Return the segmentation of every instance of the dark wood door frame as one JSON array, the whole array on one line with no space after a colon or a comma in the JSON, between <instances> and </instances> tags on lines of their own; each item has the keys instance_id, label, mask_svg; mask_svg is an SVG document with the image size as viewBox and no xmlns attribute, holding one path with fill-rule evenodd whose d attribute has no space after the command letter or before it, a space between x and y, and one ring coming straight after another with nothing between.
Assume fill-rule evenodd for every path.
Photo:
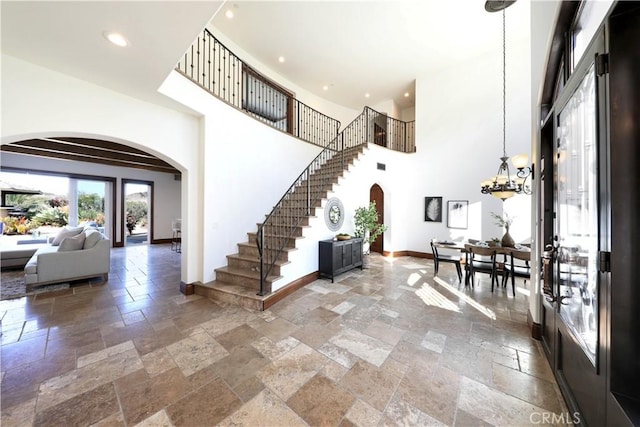
<instances>
[{"instance_id":1,"label":"dark wood door frame","mask_svg":"<svg viewBox=\"0 0 640 427\"><path fill-rule=\"evenodd\" d=\"M606 113L599 124L600 139L609 153L598 158L600 173L609 178L601 180L600 191L602 208L609 211L609 223L600 225L601 246L599 269L604 280L600 282L602 330L599 374L605 376L599 400L606 401L602 413L590 418L580 414L580 421L584 424L625 426L640 425L640 366L637 362L640 345L640 316L636 306L640 295L637 284L637 265L632 261L637 259L640 252L637 242L640 235L636 213L640 205L640 194L638 190L640 161L638 140L640 136L640 125L631 118L638 117L640 109L640 59L634 44L640 35L640 5L636 2L617 1L604 21L605 47L600 73L608 78L601 86L607 88L606 101ZM562 2L556 25L554 39L548 62L540 111L546 122L542 129L543 153L545 149L544 143L554 144L555 117L557 103L554 88L564 88L569 77L568 69L561 66L569 48L567 34L580 2ZM558 307L557 292L542 302L543 335L554 338L549 332L558 328L553 321L546 323ZM551 364L555 366L562 350L555 342L549 341L550 345L543 346ZM571 412L575 409L575 396L568 395L560 379L559 384ZM542 203L544 219L548 224L556 212L546 212L550 202L546 200ZM540 245L552 242L547 225ZM577 392L582 396L593 391L593 387L580 386ZM549 151L546 147L545 170L550 168ZM544 195L548 198L549 188L546 182ZM570 363L575 364L575 358L569 357ZM589 409L593 416L594 407Z\"/></svg>"},{"instance_id":2,"label":"dark wood door frame","mask_svg":"<svg viewBox=\"0 0 640 427\"><path fill-rule=\"evenodd\" d=\"M121 210L120 214L121 224L120 230L122 239L118 246L125 246L126 236L126 230L125 232L126 225L125 204L126 200L125 191L126 184L133 184L148 185L150 188L149 200L148 204L151 208L148 214L149 222L149 231L148 240L149 244L157 243L153 240L154 232L154 223L153 216L155 208L154 207L154 181L149 181L134 179L122 179L121 181Z\"/></svg>"}]
</instances>

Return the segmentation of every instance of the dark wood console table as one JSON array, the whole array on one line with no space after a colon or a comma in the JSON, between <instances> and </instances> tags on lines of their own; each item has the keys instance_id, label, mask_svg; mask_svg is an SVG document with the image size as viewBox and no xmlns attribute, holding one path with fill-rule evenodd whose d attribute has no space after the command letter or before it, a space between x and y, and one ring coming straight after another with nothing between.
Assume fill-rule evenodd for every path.
<instances>
[{"instance_id":1,"label":"dark wood console table","mask_svg":"<svg viewBox=\"0 0 640 427\"><path fill-rule=\"evenodd\" d=\"M319 242L319 276L331 278L333 283L335 276L357 267L362 269L363 243L362 238L353 238L346 240L325 240Z\"/></svg>"}]
</instances>

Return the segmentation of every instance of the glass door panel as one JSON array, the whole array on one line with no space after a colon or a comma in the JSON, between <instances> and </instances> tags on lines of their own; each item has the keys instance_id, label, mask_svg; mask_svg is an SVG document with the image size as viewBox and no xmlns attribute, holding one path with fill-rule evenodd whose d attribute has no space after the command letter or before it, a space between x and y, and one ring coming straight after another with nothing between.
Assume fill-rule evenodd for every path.
<instances>
[{"instance_id":1,"label":"glass door panel","mask_svg":"<svg viewBox=\"0 0 640 427\"><path fill-rule=\"evenodd\" d=\"M112 228L112 183L108 181L96 180L76 179L72 178L70 181L70 202L73 201L70 211L70 223L81 224L90 224L96 226L101 232L107 236L111 236Z\"/></svg>"},{"instance_id":2,"label":"glass door panel","mask_svg":"<svg viewBox=\"0 0 640 427\"><path fill-rule=\"evenodd\" d=\"M560 310L560 316L588 358L595 365L598 346L598 273L597 260L599 244L598 239L598 189L596 91L596 79L594 67L592 66L559 115L558 132L558 183L557 194L558 270Z\"/></svg>"},{"instance_id":3,"label":"glass door panel","mask_svg":"<svg viewBox=\"0 0 640 427\"><path fill-rule=\"evenodd\" d=\"M90 223L98 227L104 227L106 218L105 213L106 182L101 181L79 180L77 182L78 224Z\"/></svg>"}]
</instances>

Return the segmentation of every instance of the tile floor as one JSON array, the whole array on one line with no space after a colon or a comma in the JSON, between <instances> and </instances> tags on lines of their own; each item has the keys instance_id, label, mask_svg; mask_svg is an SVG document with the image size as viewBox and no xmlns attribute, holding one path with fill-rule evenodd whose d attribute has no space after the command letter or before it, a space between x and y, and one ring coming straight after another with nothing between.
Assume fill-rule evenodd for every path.
<instances>
[{"instance_id":1,"label":"tile floor","mask_svg":"<svg viewBox=\"0 0 640 427\"><path fill-rule=\"evenodd\" d=\"M454 268L443 264L439 278L434 278L432 261L408 257L393 259L372 255L370 268L346 273L335 281L317 280L264 312L253 312L234 306L222 306L205 298L178 293L180 256L164 245L113 249L111 274L107 284L90 284L50 294L0 302L2 320L1 377L2 426L119 426L206 426L215 425L278 426L315 425L366 426L391 425L531 425L542 413L566 411L549 367L526 324L527 290L520 281L515 298L502 288L491 294L489 280L482 275L476 289L466 289L458 283Z\"/></svg>"}]
</instances>

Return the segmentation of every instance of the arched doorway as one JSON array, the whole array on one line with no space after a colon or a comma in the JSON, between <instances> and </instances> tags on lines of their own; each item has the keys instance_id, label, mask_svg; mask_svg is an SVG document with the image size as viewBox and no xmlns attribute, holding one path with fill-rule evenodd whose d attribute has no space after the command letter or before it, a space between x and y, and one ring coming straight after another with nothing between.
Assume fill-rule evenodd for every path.
<instances>
[{"instance_id":1,"label":"arched doorway","mask_svg":"<svg viewBox=\"0 0 640 427\"><path fill-rule=\"evenodd\" d=\"M181 216L179 204L167 203L166 200L180 200L180 185L174 183L181 172L172 165L150 153L122 144L102 139L62 136L46 136L2 144L0 148L3 155L1 169L5 171L14 171L32 175L58 176L68 178L73 184L73 189L68 196L73 207L69 209L73 225L83 220L95 220L81 215L80 198L83 192L91 195L95 194L103 209L99 213L105 224L95 221L105 228L105 233L111 240L114 247L124 246L128 234L124 231L126 225L124 191L126 182L156 183L161 190L158 199L161 203L164 199L163 209L156 209L154 215L160 216L159 227L155 228L153 218L148 216L146 223L150 229L146 240L150 243L169 243L171 236L171 219ZM96 183L102 184L106 189L96 190ZM115 186L118 182L122 183L121 191ZM145 212L152 211L149 206Z\"/></svg>"},{"instance_id":2,"label":"arched doorway","mask_svg":"<svg viewBox=\"0 0 640 427\"><path fill-rule=\"evenodd\" d=\"M375 201L378 214L378 224L384 224L384 193L382 189L378 184L374 184L370 189L370 203ZM384 234L381 234L376 240L370 247L370 251L379 253L383 255L383 250Z\"/></svg>"}]
</instances>

